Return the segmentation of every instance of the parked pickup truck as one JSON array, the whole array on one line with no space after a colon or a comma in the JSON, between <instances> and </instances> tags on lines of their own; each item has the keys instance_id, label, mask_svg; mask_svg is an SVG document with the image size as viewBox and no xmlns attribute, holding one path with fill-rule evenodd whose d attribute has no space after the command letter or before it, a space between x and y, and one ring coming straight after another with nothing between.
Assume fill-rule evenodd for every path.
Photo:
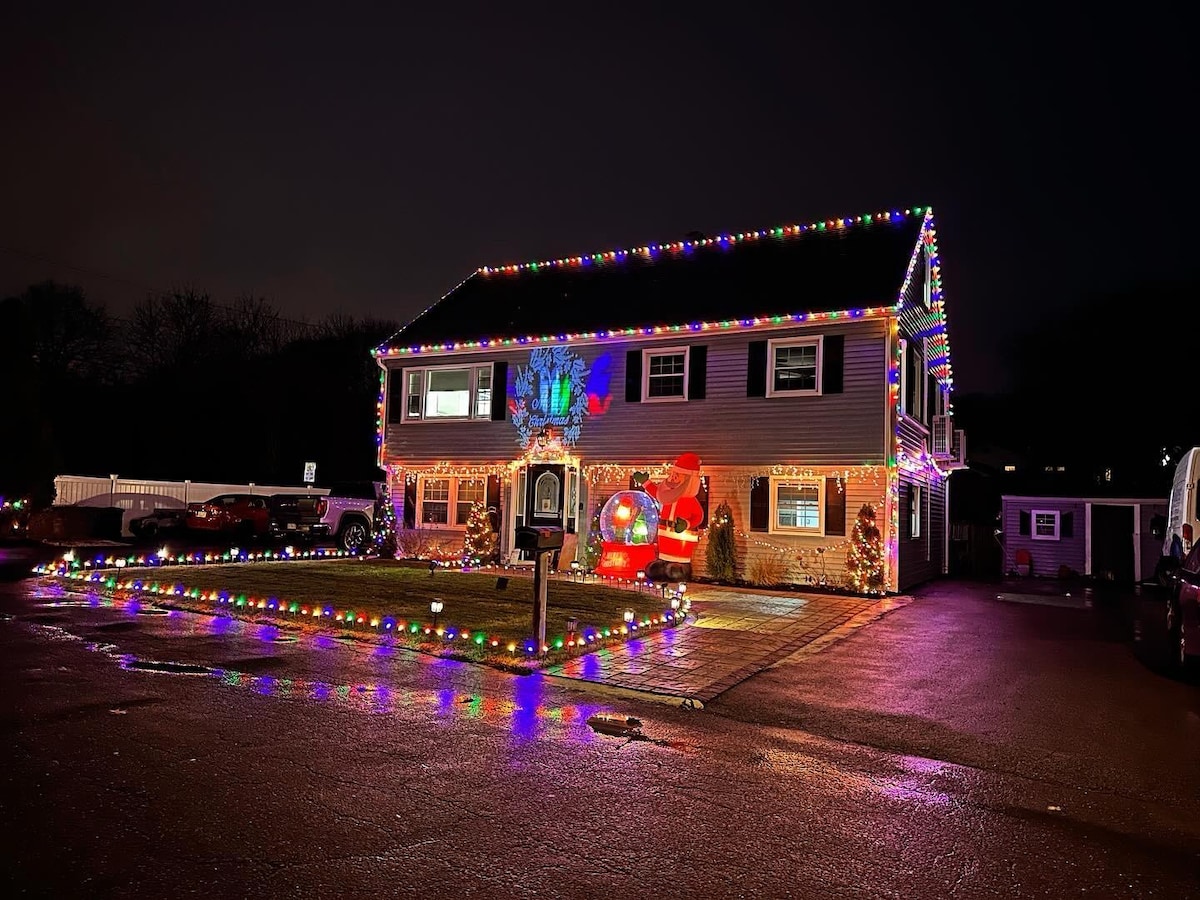
<instances>
[{"instance_id":1,"label":"parked pickup truck","mask_svg":"<svg viewBox=\"0 0 1200 900\"><path fill-rule=\"evenodd\" d=\"M278 538L294 537L304 539L315 539L329 535L330 531L329 526L324 520L327 510L327 499L324 495L306 494L277 494L271 496L268 502L270 513L270 531L272 536Z\"/></svg>"},{"instance_id":2,"label":"parked pickup truck","mask_svg":"<svg viewBox=\"0 0 1200 900\"><path fill-rule=\"evenodd\" d=\"M322 521L341 549L354 552L367 548L370 543L384 496L384 482L365 481L361 482L349 482L331 485L329 495L323 498L327 505Z\"/></svg>"}]
</instances>

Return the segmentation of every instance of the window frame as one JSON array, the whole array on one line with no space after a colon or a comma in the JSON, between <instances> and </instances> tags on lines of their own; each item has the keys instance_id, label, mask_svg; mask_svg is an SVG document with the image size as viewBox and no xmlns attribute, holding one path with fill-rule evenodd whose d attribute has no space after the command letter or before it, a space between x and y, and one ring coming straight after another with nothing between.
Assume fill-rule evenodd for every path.
<instances>
[{"instance_id":1,"label":"window frame","mask_svg":"<svg viewBox=\"0 0 1200 900\"><path fill-rule=\"evenodd\" d=\"M766 397L818 396L822 394L823 344L824 335L807 335L784 338L774 338L767 341ZM791 346L812 346L816 347L815 372L815 387L810 389L788 390L775 388L776 349Z\"/></svg>"},{"instance_id":2,"label":"window frame","mask_svg":"<svg viewBox=\"0 0 1200 900\"><path fill-rule=\"evenodd\" d=\"M433 422L491 421L491 402L495 388L495 361L409 367L397 370L403 372L403 393L400 399L402 407L402 423ZM430 374L439 371L464 371L468 372L468 383L467 416L427 416L426 412ZM486 410L480 408L480 375L486 369L488 376L488 404ZM421 386L419 395L412 392L413 376L419 376ZM415 408L420 411L414 414L414 398L418 401Z\"/></svg>"},{"instance_id":3,"label":"window frame","mask_svg":"<svg viewBox=\"0 0 1200 900\"><path fill-rule=\"evenodd\" d=\"M415 521L418 528L424 527L440 530L452 530L465 531L466 523L456 524L458 512L460 482L480 482L483 486L483 504L487 505L487 475L419 475L417 479ZM430 501L440 504L444 502L447 506L447 523L425 522L425 486L429 480L437 481L448 480L447 500Z\"/></svg>"},{"instance_id":4,"label":"window frame","mask_svg":"<svg viewBox=\"0 0 1200 900\"><path fill-rule=\"evenodd\" d=\"M925 494L924 485L913 482L909 487L910 494L909 531L908 538L914 540L920 540L924 535L924 512Z\"/></svg>"},{"instance_id":5,"label":"window frame","mask_svg":"<svg viewBox=\"0 0 1200 900\"><path fill-rule=\"evenodd\" d=\"M1062 514L1061 510L1041 509L1030 509L1030 539L1040 541L1061 541L1061 534ZM1053 517L1053 533L1048 535L1039 535L1037 519L1039 515Z\"/></svg>"},{"instance_id":6,"label":"window frame","mask_svg":"<svg viewBox=\"0 0 1200 900\"><path fill-rule=\"evenodd\" d=\"M806 478L791 476L771 476L769 484L768 523L768 533L782 535L824 537L826 528L825 503L826 478ZM797 527L780 526L778 518L779 509L778 498L778 489L784 486L817 487L817 503L818 525L816 529Z\"/></svg>"},{"instance_id":7,"label":"window frame","mask_svg":"<svg viewBox=\"0 0 1200 900\"><path fill-rule=\"evenodd\" d=\"M927 419L929 400L927 396L928 379L927 340L922 338L900 338L901 354L900 377L900 413L915 422L924 424ZM914 376L909 373L911 355L919 351L919 363L915 376L918 381L912 402L919 408L911 409L908 401L909 383Z\"/></svg>"},{"instance_id":8,"label":"window frame","mask_svg":"<svg viewBox=\"0 0 1200 900\"><path fill-rule=\"evenodd\" d=\"M660 348L655 347L643 348L642 353L642 381L641 390L642 402L656 403L661 402L687 402L689 398L690 354L690 346L673 346ZM653 357L677 356L683 354L684 360L682 394L669 396L651 397L649 393L649 388L651 381L650 362ZM678 377L674 375L669 377Z\"/></svg>"}]
</instances>

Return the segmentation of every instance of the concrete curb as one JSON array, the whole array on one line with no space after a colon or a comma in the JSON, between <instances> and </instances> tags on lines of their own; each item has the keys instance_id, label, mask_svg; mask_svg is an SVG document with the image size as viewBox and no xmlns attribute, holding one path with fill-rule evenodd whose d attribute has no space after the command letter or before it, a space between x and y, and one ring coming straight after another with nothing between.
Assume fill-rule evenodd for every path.
<instances>
[{"instance_id":1,"label":"concrete curb","mask_svg":"<svg viewBox=\"0 0 1200 900\"><path fill-rule=\"evenodd\" d=\"M703 711L704 703L697 698L685 696L651 692L566 676L541 672L543 676L554 681L565 689L588 693L598 694L615 699L622 699L656 703L693 711Z\"/></svg>"}]
</instances>

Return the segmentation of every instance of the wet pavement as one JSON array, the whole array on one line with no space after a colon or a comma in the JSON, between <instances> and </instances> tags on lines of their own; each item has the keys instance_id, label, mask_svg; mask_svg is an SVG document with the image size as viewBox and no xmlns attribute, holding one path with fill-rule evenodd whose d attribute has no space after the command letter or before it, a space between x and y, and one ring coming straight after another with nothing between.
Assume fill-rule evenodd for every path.
<instances>
[{"instance_id":1,"label":"wet pavement","mask_svg":"<svg viewBox=\"0 0 1200 900\"><path fill-rule=\"evenodd\" d=\"M1143 664L1154 642L1154 604L1148 600L1136 632L1123 616L1124 599L1086 611L998 602L993 588L944 583L817 653L789 654L695 712L630 699L543 675L518 676L427 656L223 618L110 606L81 595L28 596L30 581L0 588L0 726L4 731L0 821L5 833L0 881L7 896L275 896L691 897L1200 896L1200 688L1168 679Z\"/></svg>"},{"instance_id":2,"label":"wet pavement","mask_svg":"<svg viewBox=\"0 0 1200 900\"><path fill-rule=\"evenodd\" d=\"M688 700L710 701L734 685L810 645L848 633L850 629L906 602L907 597L877 600L831 595L739 589L702 585L691 588L692 609L685 628L668 629L610 648L606 648L545 669L548 674Z\"/></svg>"}]
</instances>

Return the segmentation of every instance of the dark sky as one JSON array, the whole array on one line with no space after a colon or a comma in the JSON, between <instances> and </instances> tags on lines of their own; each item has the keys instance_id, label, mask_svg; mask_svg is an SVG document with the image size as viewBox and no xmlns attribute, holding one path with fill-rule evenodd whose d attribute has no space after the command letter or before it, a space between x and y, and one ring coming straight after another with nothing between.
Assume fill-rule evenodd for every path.
<instances>
[{"instance_id":1,"label":"dark sky","mask_svg":"<svg viewBox=\"0 0 1200 900\"><path fill-rule=\"evenodd\" d=\"M759 4L448 4L417 10L410 4L33 4L5 12L0 67L0 297L47 277L81 284L92 298L121 314L151 288L198 287L224 302L245 291L269 297L287 316L316 318L332 311L407 320L480 264L498 264L682 237L931 203L938 211L956 379L968 391L992 389L1006 379L1002 341L1029 317L1144 278L1194 275L1195 142L1183 140L1198 107L1185 26L1149 3L1107 20L1090 5L1071 12L990 4L986 13L945 12L926 4Z\"/></svg>"}]
</instances>

